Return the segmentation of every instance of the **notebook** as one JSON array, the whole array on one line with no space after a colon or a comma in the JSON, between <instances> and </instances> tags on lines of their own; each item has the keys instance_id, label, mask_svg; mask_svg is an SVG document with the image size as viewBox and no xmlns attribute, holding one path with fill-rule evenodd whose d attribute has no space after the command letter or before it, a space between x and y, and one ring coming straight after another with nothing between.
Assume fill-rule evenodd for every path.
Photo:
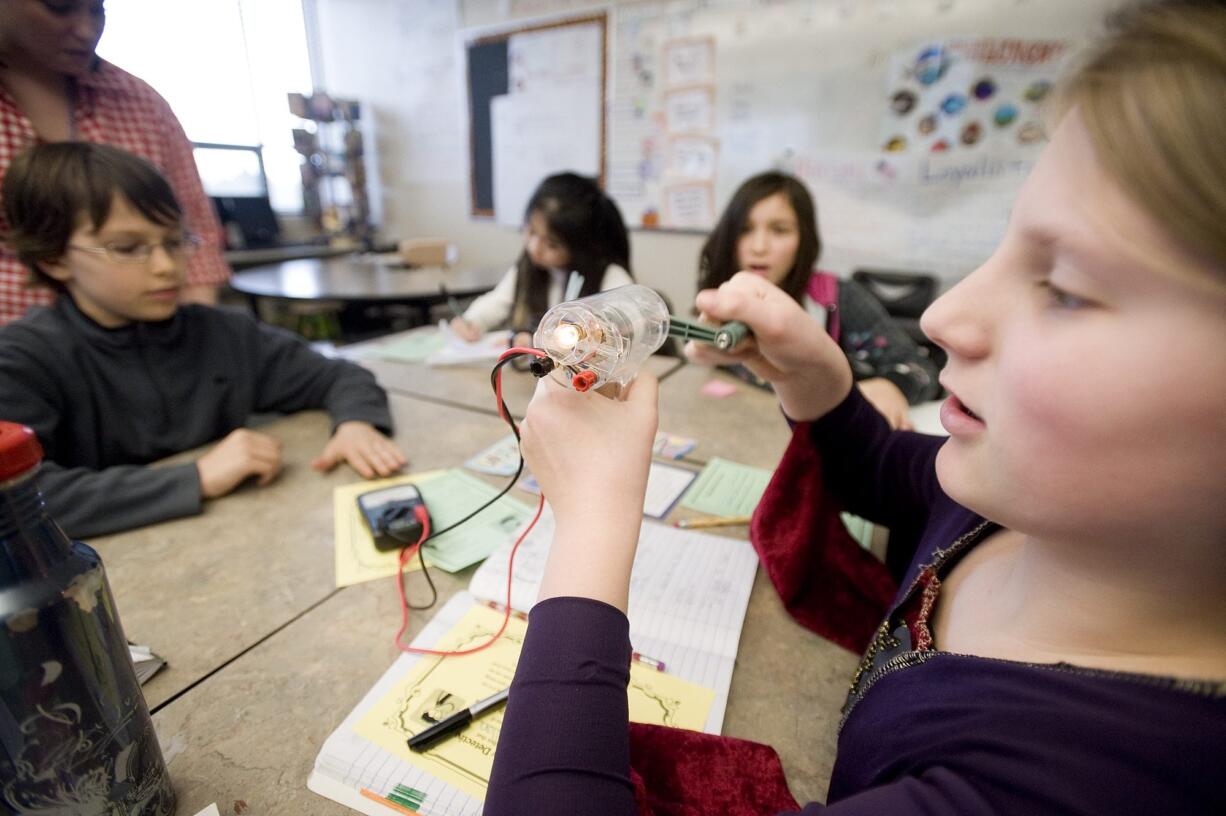
<instances>
[{"instance_id":1,"label":"notebook","mask_svg":"<svg viewBox=\"0 0 1226 816\"><path fill-rule=\"evenodd\" d=\"M644 522L632 575L629 606L631 644L645 665L661 664L667 675L710 690L702 731L720 733L739 640L758 559L749 542ZM445 782L359 733L370 733L371 712L394 694L422 657L402 654L323 745L307 784L313 791L362 812L381 816L414 811L430 816L477 816L483 807L480 791ZM495 551L475 573L466 592L457 594L436 614L412 644L432 647L477 607L505 601L506 572L513 536ZM516 554L511 607L524 612L535 602L555 524L548 508ZM375 799L399 799L395 791L412 791L413 808L386 804Z\"/></svg>"},{"instance_id":2,"label":"notebook","mask_svg":"<svg viewBox=\"0 0 1226 816\"><path fill-rule=\"evenodd\" d=\"M425 357L425 364L432 366L452 366L475 365L484 366L498 359L500 355L508 349L510 336L507 331L487 332L475 341L466 341L454 333L446 321L441 321L438 325L439 335L444 339L440 347Z\"/></svg>"}]
</instances>

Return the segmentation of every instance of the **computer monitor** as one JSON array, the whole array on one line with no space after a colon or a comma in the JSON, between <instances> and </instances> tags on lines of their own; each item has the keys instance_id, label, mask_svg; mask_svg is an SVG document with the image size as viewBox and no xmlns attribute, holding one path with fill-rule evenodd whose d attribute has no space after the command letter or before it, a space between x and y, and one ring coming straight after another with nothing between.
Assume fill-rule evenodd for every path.
<instances>
[{"instance_id":1,"label":"computer monitor","mask_svg":"<svg viewBox=\"0 0 1226 816\"><path fill-rule=\"evenodd\" d=\"M243 246L230 248L260 248L278 245L280 232L278 223L270 203L260 147L196 143L193 152L205 191L210 197L224 227L232 223L238 227ZM233 230L227 229L227 235L232 235ZM238 243L232 239L227 243Z\"/></svg>"}]
</instances>

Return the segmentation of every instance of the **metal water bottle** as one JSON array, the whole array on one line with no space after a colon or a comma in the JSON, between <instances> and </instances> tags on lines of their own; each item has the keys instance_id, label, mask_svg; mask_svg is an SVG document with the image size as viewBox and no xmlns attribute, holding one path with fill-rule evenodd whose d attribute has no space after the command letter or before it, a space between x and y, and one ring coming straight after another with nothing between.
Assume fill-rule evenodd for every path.
<instances>
[{"instance_id":1,"label":"metal water bottle","mask_svg":"<svg viewBox=\"0 0 1226 816\"><path fill-rule=\"evenodd\" d=\"M90 546L70 540L48 515L34 477L42 458L42 449L31 429L0 421L0 813L90 816L158 816L174 812L175 797L133 665L100 558Z\"/></svg>"}]
</instances>

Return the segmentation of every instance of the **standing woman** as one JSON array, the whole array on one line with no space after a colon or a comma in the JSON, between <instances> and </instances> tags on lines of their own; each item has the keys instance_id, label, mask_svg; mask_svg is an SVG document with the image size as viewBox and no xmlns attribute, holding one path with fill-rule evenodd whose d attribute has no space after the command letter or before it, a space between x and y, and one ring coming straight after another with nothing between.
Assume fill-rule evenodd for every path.
<instances>
[{"instance_id":1,"label":"standing woman","mask_svg":"<svg viewBox=\"0 0 1226 816\"><path fill-rule=\"evenodd\" d=\"M106 24L103 0L0 0L0 179L17 153L37 142L84 141L113 144L149 160L165 174L183 205L187 229L203 243L189 262L183 301L215 303L217 287L228 279L229 272L221 253L221 232L211 204L205 194L193 159L191 144L168 104L148 84L99 58L94 51ZM0 325L16 320L31 306L51 303L52 292L29 287L25 270L10 247L0 238ZM7 224L0 223L0 237L7 233Z\"/></svg>"}]
</instances>

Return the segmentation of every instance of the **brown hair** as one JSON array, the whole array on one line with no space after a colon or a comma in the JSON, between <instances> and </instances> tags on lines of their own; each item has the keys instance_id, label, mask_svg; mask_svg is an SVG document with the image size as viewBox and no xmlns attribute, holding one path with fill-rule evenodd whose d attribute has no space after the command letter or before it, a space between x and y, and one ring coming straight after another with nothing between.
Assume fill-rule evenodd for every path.
<instances>
[{"instance_id":1,"label":"brown hair","mask_svg":"<svg viewBox=\"0 0 1226 816\"><path fill-rule=\"evenodd\" d=\"M1063 93L1063 108L1076 108L1107 171L1142 208L1178 242L1201 255L1226 278L1226 157L1221 141L1226 131L1226 3L1185 0L1133 7L1113 19L1114 32L1070 80Z\"/></svg>"},{"instance_id":2,"label":"brown hair","mask_svg":"<svg viewBox=\"0 0 1226 816\"><path fill-rule=\"evenodd\" d=\"M785 173L768 171L749 178L738 187L702 248L700 255L698 289L715 288L729 279L739 270L737 246L751 211L758 202L778 193L785 195L797 218L799 242L793 265L779 286L796 301L800 302L822 249L814 202L803 182Z\"/></svg>"},{"instance_id":3,"label":"brown hair","mask_svg":"<svg viewBox=\"0 0 1226 816\"><path fill-rule=\"evenodd\" d=\"M595 179L568 172L547 177L537 187L525 208L524 223L528 223L534 211L541 214L550 233L565 246L570 258L569 268L584 277L579 296L584 297L601 291L606 271L610 265L620 266L633 278L630 262L630 248L628 236L621 213L615 202L599 187ZM511 327L515 330L533 331L551 304L546 301L552 273L534 265L525 247L518 258Z\"/></svg>"},{"instance_id":4,"label":"brown hair","mask_svg":"<svg viewBox=\"0 0 1226 816\"><path fill-rule=\"evenodd\" d=\"M121 195L145 218L164 227L181 223L182 211L169 184L156 168L145 160L113 146L81 142L63 142L36 145L22 151L14 158L5 175L2 191L5 217L9 226L7 241L19 259L31 271L30 284L42 284L63 292L63 284L42 272L40 264L55 262L63 256L72 234L86 217L96 231L108 219L115 194Z\"/></svg>"}]
</instances>

